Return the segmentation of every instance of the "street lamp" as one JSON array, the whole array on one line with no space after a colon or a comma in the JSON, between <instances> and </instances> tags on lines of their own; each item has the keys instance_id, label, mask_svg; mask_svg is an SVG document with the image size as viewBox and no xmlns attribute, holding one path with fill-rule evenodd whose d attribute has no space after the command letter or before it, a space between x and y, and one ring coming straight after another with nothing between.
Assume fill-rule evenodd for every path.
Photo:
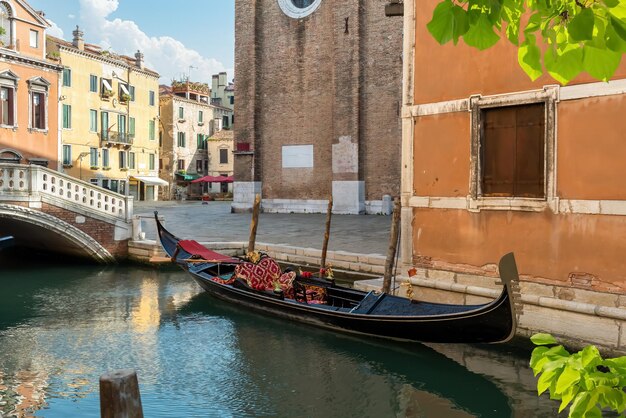
<instances>
[{"instance_id":1,"label":"street lamp","mask_svg":"<svg viewBox=\"0 0 626 418\"><path fill-rule=\"evenodd\" d=\"M83 158L88 155L90 155L90 152L83 152L79 154L78 159L80 160L79 171L79 175L81 181L82 179L82 166Z\"/></svg>"}]
</instances>

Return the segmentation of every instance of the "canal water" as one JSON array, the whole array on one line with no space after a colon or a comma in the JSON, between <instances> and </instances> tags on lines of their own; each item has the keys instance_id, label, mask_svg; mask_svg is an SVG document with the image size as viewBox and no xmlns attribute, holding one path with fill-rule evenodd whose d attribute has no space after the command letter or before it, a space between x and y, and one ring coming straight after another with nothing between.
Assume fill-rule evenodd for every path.
<instances>
[{"instance_id":1,"label":"canal water","mask_svg":"<svg viewBox=\"0 0 626 418\"><path fill-rule=\"evenodd\" d=\"M535 381L527 365L529 351L508 345L486 346L401 344L387 341L343 335L250 312L224 304L205 294L184 272L169 269L157 270L132 266L111 267L42 265L0 266L0 417L99 417L98 377L103 373L128 367L137 371L145 417L449 417L556 417L557 403L536 395Z\"/></svg>"}]
</instances>

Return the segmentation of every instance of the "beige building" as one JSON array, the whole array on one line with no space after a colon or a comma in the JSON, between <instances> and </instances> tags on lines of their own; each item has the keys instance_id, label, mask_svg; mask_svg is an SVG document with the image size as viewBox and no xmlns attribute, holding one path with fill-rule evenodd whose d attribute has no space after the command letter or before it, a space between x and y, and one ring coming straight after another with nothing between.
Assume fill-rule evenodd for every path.
<instances>
[{"instance_id":1,"label":"beige building","mask_svg":"<svg viewBox=\"0 0 626 418\"><path fill-rule=\"evenodd\" d=\"M224 117L230 119L232 113L230 109L210 104L210 90L208 84L182 81L173 83L171 87L163 86L160 90L159 104L160 108L161 149L160 178L172 186L167 191L163 191L160 198L165 199L199 198L206 190L206 184L192 184L191 181L209 174L210 160L216 158L208 149L208 139L223 126Z\"/></svg>"},{"instance_id":2,"label":"beige building","mask_svg":"<svg viewBox=\"0 0 626 418\"><path fill-rule=\"evenodd\" d=\"M158 82L159 74L144 67L143 56L139 51L132 57L122 56L84 42L82 32L78 27L73 33L74 37L72 43L53 37L47 37L48 54L64 67L60 90L61 136L63 152L63 170L72 176L121 194L134 196L137 200L155 200L158 195L158 187L167 184L158 178L158 167L159 153L157 137L158 127Z\"/></svg>"},{"instance_id":3,"label":"beige building","mask_svg":"<svg viewBox=\"0 0 626 418\"><path fill-rule=\"evenodd\" d=\"M227 72L220 72L220 73L212 76L211 95L211 104L218 106L227 108L234 111L235 96L235 86L233 82L227 82ZM222 123L223 128L231 128L234 123L234 113L229 117L223 114Z\"/></svg>"},{"instance_id":4,"label":"beige building","mask_svg":"<svg viewBox=\"0 0 626 418\"><path fill-rule=\"evenodd\" d=\"M234 130L223 129L217 132L211 137L208 140L209 166L208 175L216 177L232 177L234 173L233 155L234 147ZM233 193L233 182L210 182L206 185L208 193L212 194L219 193Z\"/></svg>"}]
</instances>

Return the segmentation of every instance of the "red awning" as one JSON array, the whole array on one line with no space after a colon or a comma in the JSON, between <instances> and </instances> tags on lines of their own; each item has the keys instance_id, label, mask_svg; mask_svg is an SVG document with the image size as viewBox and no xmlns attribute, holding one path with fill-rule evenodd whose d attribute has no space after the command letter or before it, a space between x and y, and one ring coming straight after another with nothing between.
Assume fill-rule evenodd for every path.
<instances>
[{"instance_id":1,"label":"red awning","mask_svg":"<svg viewBox=\"0 0 626 418\"><path fill-rule=\"evenodd\" d=\"M234 181L234 180L233 176L212 176L208 175L197 179L192 181L192 183L212 182L221 183L230 183Z\"/></svg>"}]
</instances>

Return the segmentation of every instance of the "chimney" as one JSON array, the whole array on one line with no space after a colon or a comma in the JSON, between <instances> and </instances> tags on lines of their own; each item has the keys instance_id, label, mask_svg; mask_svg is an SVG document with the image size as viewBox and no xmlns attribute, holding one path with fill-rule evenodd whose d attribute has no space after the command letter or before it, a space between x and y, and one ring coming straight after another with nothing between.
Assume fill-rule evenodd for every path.
<instances>
[{"instance_id":1,"label":"chimney","mask_svg":"<svg viewBox=\"0 0 626 418\"><path fill-rule=\"evenodd\" d=\"M78 26L76 26L76 29L72 32L73 34L73 46L82 51L84 51L84 41L83 37L84 35L83 31L80 30Z\"/></svg>"},{"instance_id":2,"label":"chimney","mask_svg":"<svg viewBox=\"0 0 626 418\"><path fill-rule=\"evenodd\" d=\"M142 53L138 50L135 54L135 64L138 68L143 69L144 69L144 54Z\"/></svg>"}]
</instances>

